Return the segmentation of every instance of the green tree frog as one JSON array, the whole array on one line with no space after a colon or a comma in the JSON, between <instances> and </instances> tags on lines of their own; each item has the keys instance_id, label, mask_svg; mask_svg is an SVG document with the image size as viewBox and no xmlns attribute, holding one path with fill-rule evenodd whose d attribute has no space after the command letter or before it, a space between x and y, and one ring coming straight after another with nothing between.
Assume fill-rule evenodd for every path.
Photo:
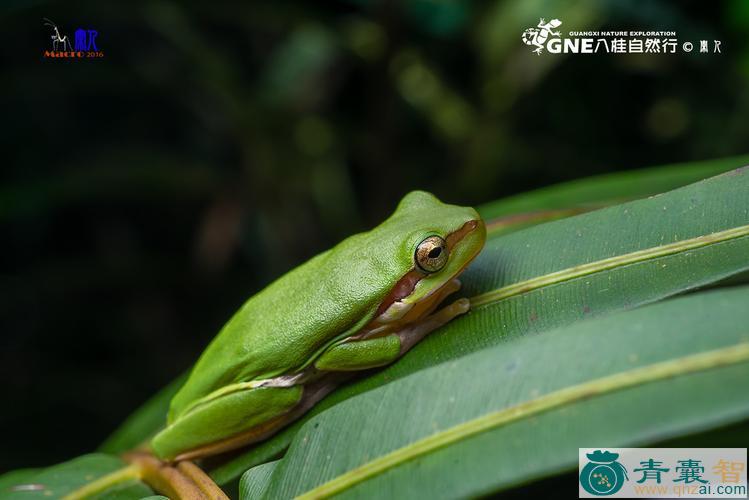
<instances>
[{"instance_id":1,"label":"green tree frog","mask_svg":"<svg viewBox=\"0 0 749 500\"><path fill-rule=\"evenodd\" d=\"M398 359L424 336L469 309L469 299L459 299L437 311L440 302L460 288L459 275L483 247L487 232L475 209L445 204L428 192L414 191L405 196L389 218L372 230L349 237L331 249L320 254L280 278L249 299L227 323L202 354L182 388L171 400L166 427L151 440L152 453L164 461L188 460L224 452L264 439L301 415L332 390L342 380L342 374L386 365Z\"/></svg>"}]
</instances>

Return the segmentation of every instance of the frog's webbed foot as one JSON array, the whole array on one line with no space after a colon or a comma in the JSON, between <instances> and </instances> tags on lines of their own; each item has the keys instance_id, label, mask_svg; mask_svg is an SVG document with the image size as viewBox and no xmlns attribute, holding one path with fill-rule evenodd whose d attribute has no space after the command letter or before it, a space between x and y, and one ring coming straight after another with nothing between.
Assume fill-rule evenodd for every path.
<instances>
[{"instance_id":1,"label":"frog's webbed foot","mask_svg":"<svg viewBox=\"0 0 749 500\"><path fill-rule=\"evenodd\" d=\"M459 279L455 278L444 284L444 285L436 292L429 308L423 312L422 319L426 319L427 316L435 311L448 296L460 290L462 285Z\"/></svg>"}]
</instances>

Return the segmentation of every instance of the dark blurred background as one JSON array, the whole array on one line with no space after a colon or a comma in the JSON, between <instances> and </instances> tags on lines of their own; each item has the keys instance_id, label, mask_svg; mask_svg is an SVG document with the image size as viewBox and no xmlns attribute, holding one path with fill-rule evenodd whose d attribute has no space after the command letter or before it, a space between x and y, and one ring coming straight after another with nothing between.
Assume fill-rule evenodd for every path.
<instances>
[{"instance_id":1,"label":"dark blurred background","mask_svg":"<svg viewBox=\"0 0 749 500\"><path fill-rule=\"evenodd\" d=\"M2 183L0 187L0 295L1 359L0 469L47 465L94 449L132 410L185 369L244 299L275 277L351 233L373 226L388 214L402 195L413 188L428 189L449 202L475 205L534 188L599 173L747 153L749 143L749 3L740 1L496 1L406 0L399 2L353 0L317 3L293 1L255 2L5 2L2 8ZM723 54L535 56L519 37L541 17L562 19L562 31L608 29L675 30L680 40L721 39ZM51 18L70 37L79 25L97 30L101 60L43 60L52 33L41 18Z\"/></svg>"}]
</instances>

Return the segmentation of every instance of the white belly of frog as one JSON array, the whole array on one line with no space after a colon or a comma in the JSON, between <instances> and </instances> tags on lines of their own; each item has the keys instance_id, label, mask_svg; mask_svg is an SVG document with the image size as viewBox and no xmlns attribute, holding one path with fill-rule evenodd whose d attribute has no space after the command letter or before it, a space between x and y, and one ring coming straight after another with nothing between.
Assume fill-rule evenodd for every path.
<instances>
[{"instance_id":1,"label":"white belly of frog","mask_svg":"<svg viewBox=\"0 0 749 500\"><path fill-rule=\"evenodd\" d=\"M551 31L559 26L563 23L558 19L554 19L547 23L542 17L537 27L528 28L524 31L521 38L526 45L537 47L532 51L539 55L542 53L545 47L546 42L550 36L561 36L559 31Z\"/></svg>"}]
</instances>

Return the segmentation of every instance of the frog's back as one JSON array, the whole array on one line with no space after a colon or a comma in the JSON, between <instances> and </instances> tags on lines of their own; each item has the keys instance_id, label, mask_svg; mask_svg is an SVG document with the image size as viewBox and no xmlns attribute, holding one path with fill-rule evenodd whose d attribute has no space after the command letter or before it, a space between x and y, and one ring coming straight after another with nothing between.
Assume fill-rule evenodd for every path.
<instances>
[{"instance_id":1,"label":"frog's back","mask_svg":"<svg viewBox=\"0 0 749 500\"><path fill-rule=\"evenodd\" d=\"M315 354L336 338L366 323L393 286L392 276L397 275L402 264L395 259L355 256L355 249L367 244L366 239L370 233L363 233L349 238L332 249L319 255L283 276L249 299L226 324L204 352L196 364L187 382L174 398L170 413L173 417L190 403L227 384L270 378L298 370Z\"/></svg>"},{"instance_id":2,"label":"frog's back","mask_svg":"<svg viewBox=\"0 0 749 500\"><path fill-rule=\"evenodd\" d=\"M283 276L249 299L224 327L198 360L188 380L172 401L170 419L176 416L191 403L228 384L269 378L298 371L332 341L358 329L368 321L399 279L413 268L413 250L425 235L438 233L442 226L459 228L467 220L478 216L471 208L443 204L432 195L424 192L412 192L403 199L392 216L372 230L352 236Z\"/></svg>"}]
</instances>

